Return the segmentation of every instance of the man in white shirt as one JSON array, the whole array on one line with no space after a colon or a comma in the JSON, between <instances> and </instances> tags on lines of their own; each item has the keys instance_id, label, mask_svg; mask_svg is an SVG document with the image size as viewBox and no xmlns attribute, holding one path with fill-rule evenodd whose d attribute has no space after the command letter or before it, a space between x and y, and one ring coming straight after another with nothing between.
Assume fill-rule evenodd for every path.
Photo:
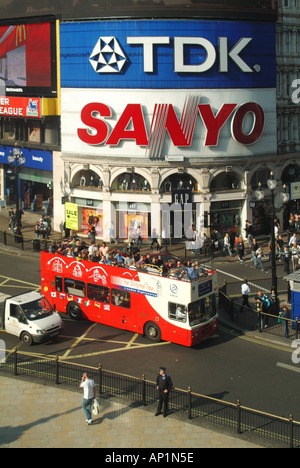
<instances>
[{"instance_id":1,"label":"man in white shirt","mask_svg":"<svg viewBox=\"0 0 300 468\"><path fill-rule=\"evenodd\" d=\"M242 296L242 306L241 304L240 312L242 312L244 308L244 306L247 306L249 308L251 308L249 304L249 299L248 297L250 293L250 289L249 287L247 278L244 278L244 281L241 288Z\"/></svg>"},{"instance_id":2,"label":"man in white shirt","mask_svg":"<svg viewBox=\"0 0 300 468\"><path fill-rule=\"evenodd\" d=\"M87 373L85 372L83 375L82 380L79 387L83 389L84 393L83 397L82 408L86 416L86 421L88 425L92 425L92 413L91 409L92 409L93 402L96 396L96 391L95 382L91 379L89 378Z\"/></svg>"}]
</instances>

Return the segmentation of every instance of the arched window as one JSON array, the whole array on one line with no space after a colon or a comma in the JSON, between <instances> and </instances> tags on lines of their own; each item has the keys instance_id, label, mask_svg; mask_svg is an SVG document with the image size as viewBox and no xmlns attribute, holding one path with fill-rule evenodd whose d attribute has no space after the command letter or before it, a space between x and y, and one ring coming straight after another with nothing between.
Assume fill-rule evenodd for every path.
<instances>
[{"instance_id":1,"label":"arched window","mask_svg":"<svg viewBox=\"0 0 300 468\"><path fill-rule=\"evenodd\" d=\"M283 172L282 177L282 184L287 184L291 182L295 182L300 180L300 167L296 164L290 164L292 165L288 165Z\"/></svg>"},{"instance_id":2,"label":"arched window","mask_svg":"<svg viewBox=\"0 0 300 468\"><path fill-rule=\"evenodd\" d=\"M270 173L271 173L270 169L266 168L259 168L254 174L251 179L251 186L252 190L257 190L259 186L259 182L260 183L262 188L267 188L267 181L270 177Z\"/></svg>"},{"instance_id":3,"label":"arched window","mask_svg":"<svg viewBox=\"0 0 300 468\"><path fill-rule=\"evenodd\" d=\"M78 187L85 188L83 187L103 189L103 182L99 175L94 172L95 171L89 170L80 170L74 177L72 181L72 186L74 187Z\"/></svg>"},{"instance_id":4,"label":"arched window","mask_svg":"<svg viewBox=\"0 0 300 468\"><path fill-rule=\"evenodd\" d=\"M223 172L219 174L212 180L210 187L210 191L213 192L221 192L231 190L240 190L242 187L242 182L238 175L232 172Z\"/></svg>"},{"instance_id":5,"label":"arched window","mask_svg":"<svg viewBox=\"0 0 300 468\"><path fill-rule=\"evenodd\" d=\"M160 192L161 193L165 193L173 191L171 190L182 189L189 189L192 191L197 191L198 187L197 181L191 176L185 173L181 174L177 173L173 174L164 180L161 185Z\"/></svg>"},{"instance_id":6,"label":"arched window","mask_svg":"<svg viewBox=\"0 0 300 468\"><path fill-rule=\"evenodd\" d=\"M131 174L127 173L122 173L113 181L112 186L112 191L144 191L149 192L151 191L151 187L148 181L144 177L140 175L135 173Z\"/></svg>"}]
</instances>

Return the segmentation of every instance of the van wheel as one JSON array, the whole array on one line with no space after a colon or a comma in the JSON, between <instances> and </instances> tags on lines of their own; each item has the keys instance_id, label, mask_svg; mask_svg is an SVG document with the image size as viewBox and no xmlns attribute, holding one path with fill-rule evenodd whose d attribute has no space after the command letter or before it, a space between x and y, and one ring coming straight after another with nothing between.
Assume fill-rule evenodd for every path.
<instances>
[{"instance_id":1,"label":"van wheel","mask_svg":"<svg viewBox=\"0 0 300 468\"><path fill-rule=\"evenodd\" d=\"M31 335L27 332L24 332L21 336L21 341L22 339L23 343L29 346L31 346L33 344L33 340Z\"/></svg>"},{"instance_id":2,"label":"van wheel","mask_svg":"<svg viewBox=\"0 0 300 468\"><path fill-rule=\"evenodd\" d=\"M80 307L77 303L73 302L70 302L67 307L67 312L70 317L74 320L81 320L82 318L82 312Z\"/></svg>"},{"instance_id":3,"label":"van wheel","mask_svg":"<svg viewBox=\"0 0 300 468\"><path fill-rule=\"evenodd\" d=\"M146 337L150 339L152 341L157 342L161 341L161 331L158 325L153 322L148 322L145 326L144 330Z\"/></svg>"}]
</instances>

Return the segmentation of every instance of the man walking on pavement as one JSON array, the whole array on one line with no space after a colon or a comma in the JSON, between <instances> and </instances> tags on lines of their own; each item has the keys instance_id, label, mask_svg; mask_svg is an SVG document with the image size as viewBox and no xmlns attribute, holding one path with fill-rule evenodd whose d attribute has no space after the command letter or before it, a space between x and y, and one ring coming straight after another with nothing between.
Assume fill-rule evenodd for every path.
<instances>
[{"instance_id":1,"label":"man walking on pavement","mask_svg":"<svg viewBox=\"0 0 300 468\"><path fill-rule=\"evenodd\" d=\"M240 308L240 312L243 312L245 306L249 308L251 308L250 304L249 303L249 299L250 289L249 287L247 278L244 278L244 280L241 287L242 297L242 304Z\"/></svg>"},{"instance_id":2,"label":"man walking on pavement","mask_svg":"<svg viewBox=\"0 0 300 468\"><path fill-rule=\"evenodd\" d=\"M85 372L82 377L82 380L79 387L83 389L84 393L83 397L82 408L86 416L86 421L88 425L92 425L92 407L94 400L96 396L96 389L94 380L90 379L88 376L87 372Z\"/></svg>"},{"instance_id":3,"label":"man walking on pavement","mask_svg":"<svg viewBox=\"0 0 300 468\"><path fill-rule=\"evenodd\" d=\"M163 417L167 417L169 409L168 406L169 400L169 396L172 389L173 385L171 377L167 374L166 373L166 368L164 367L160 367L160 372L157 378L157 391L159 391L159 402L155 416L157 416L161 414L162 409L163 407Z\"/></svg>"}]
</instances>

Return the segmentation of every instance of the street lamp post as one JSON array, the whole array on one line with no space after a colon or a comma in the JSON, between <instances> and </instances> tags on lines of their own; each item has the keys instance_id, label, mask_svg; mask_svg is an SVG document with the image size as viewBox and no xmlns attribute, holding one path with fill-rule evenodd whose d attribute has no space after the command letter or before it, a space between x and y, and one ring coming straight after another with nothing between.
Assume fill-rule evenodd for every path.
<instances>
[{"instance_id":1,"label":"street lamp post","mask_svg":"<svg viewBox=\"0 0 300 468\"><path fill-rule=\"evenodd\" d=\"M15 176L15 188L16 216L17 226L21 227L20 226L21 222L19 200L19 180L18 176L20 172L26 161L25 157L23 156L23 152L19 150L16 145L13 151L14 152L10 151L8 158L8 161L11 167L13 168Z\"/></svg>"},{"instance_id":2,"label":"street lamp post","mask_svg":"<svg viewBox=\"0 0 300 468\"><path fill-rule=\"evenodd\" d=\"M277 284L276 258L275 237L275 228L274 223L276 214L275 213L275 191L277 187L277 182L272 171L269 178L267 182L268 187L271 192L271 258L272 280L272 291L274 291L276 300L276 308L278 303L277 298L278 291ZM261 187L261 183L259 183L259 187L255 193L257 200L263 200L265 195L265 194ZM281 194L281 199L284 203L289 200L284 186L284 193Z\"/></svg>"}]
</instances>

